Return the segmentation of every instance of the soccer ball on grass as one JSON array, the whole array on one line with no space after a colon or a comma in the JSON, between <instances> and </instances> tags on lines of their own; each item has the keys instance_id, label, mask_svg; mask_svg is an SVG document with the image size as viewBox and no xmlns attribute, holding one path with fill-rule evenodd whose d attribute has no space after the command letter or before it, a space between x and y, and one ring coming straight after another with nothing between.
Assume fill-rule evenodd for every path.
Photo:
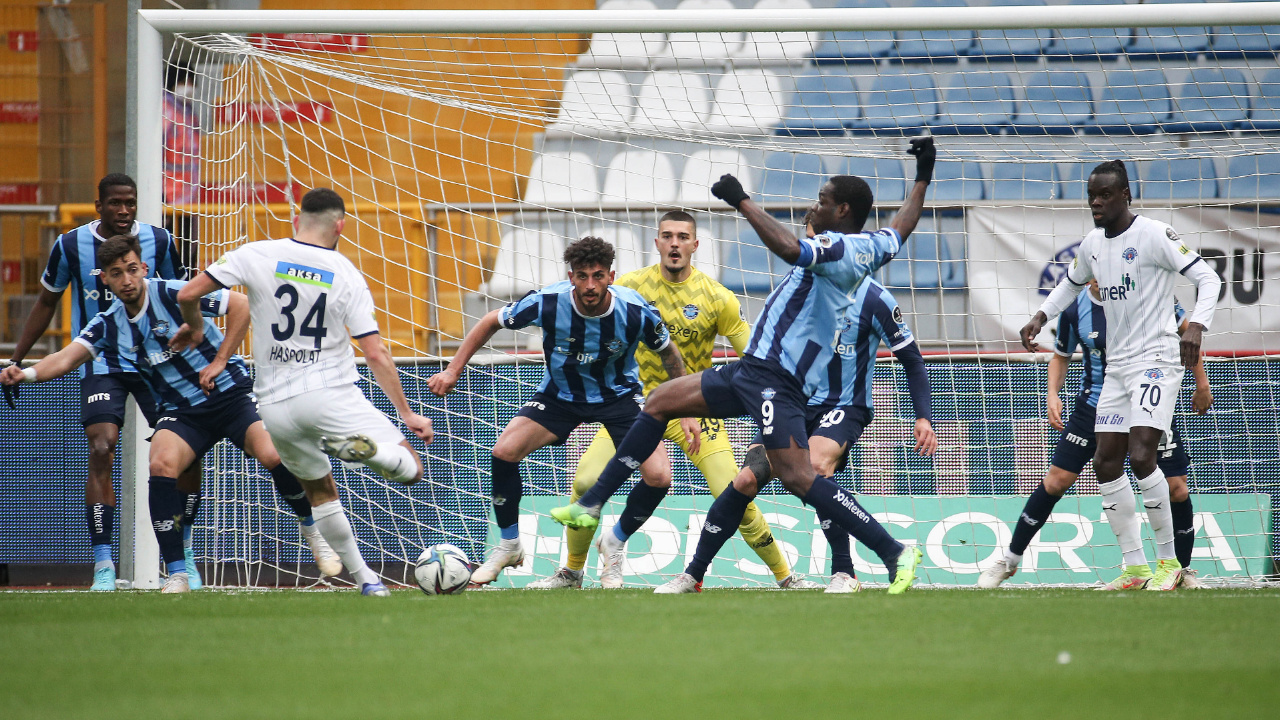
<instances>
[{"instance_id":1,"label":"soccer ball on grass","mask_svg":"<svg viewBox=\"0 0 1280 720\"><path fill-rule=\"evenodd\" d=\"M468 585L471 575L471 566L464 553L458 548L449 544L439 544L427 548L419 557L415 564L414 574L416 582L422 591L429 595L444 595L461 593Z\"/></svg>"}]
</instances>

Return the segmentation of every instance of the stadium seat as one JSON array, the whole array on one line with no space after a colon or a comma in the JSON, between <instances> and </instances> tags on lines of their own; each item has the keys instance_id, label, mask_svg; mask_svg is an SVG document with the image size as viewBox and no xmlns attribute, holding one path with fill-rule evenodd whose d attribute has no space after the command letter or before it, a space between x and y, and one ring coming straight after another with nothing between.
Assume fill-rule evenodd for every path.
<instances>
[{"instance_id":1,"label":"stadium seat","mask_svg":"<svg viewBox=\"0 0 1280 720\"><path fill-rule=\"evenodd\" d=\"M1148 28L1134 28L1134 41L1125 51L1132 59L1193 57L1207 51L1209 47L1209 27L1150 27ZM1145 0L1145 4L1159 4L1199 2L1204 0Z\"/></svg>"},{"instance_id":2,"label":"stadium seat","mask_svg":"<svg viewBox=\"0 0 1280 720\"><path fill-rule=\"evenodd\" d=\"M1170 117L1171 105L1168 86L1163 71L1152 69L1134 71L1128 70L1115 70L1107 73L1102 96L1096 107L1095 119L1085 126L1086 132L1110 134L1147 134L1155 132Z\"/></svg>"},{"instance_id":3,"label":"stadium seat","mask_svg":"<svg viewBox=\"0 0 1280 720\"><path fill-rule=\"evenodd\" d=\"M974 44L964 53L970 56L991 59L1010 59L1034 57L1040 56L1053 40L1052 31L1045 29L1019 29L1015 30L994 30L978 31ZM1018 6L1045 5L1045 0L993 0L990 5L996 7L1011 7Z\"/></svg>"},{"instance_id":4,"label":"stadium seat","mask_svg":"<svg viewBox=\"0 0 1280 720\"><path fill-rule=\"evenodd\" d=\"M666 48L666 37L661 33L643 33L639 34L617 33L596 33L592 37L588 51L577 60L578 66L588 68L613 69L642 69L649 66L651 58L662 55ZM653 10L656 6L649 0L608 0L599 6L599 10Z\"/></svg>"},{"instance_id":5,"label":"stadium seat","mask_svg":"<svg viewBox=\"0 0 1280 720\"><path fill-rule=\"evenodd\" d=\"M1273 69L1264 74L1258 84L1260 94L1254 98L1252 110L1248 119L1240 123L1239 129L1258 131L1273 131L1280 130L1280 69Z\"/></svg>"},{"instance_id":6,"label":"stadium seat","mask_svg":"<svg viewBox=\"0 0 1280 720\"><path fill-rule=\"evenodd\" d=\"M780 135L803 136L844 134L845 126L855 124L862 115L856 86L852 77L847 74L838 72L826 73L812 71L796 79L796 91L776 132Z\"/></svg>"},{"instance_id":7,"label":"stadium seat","mask_svg":"<svg viewBox=\"0 0 1280 720\"><path fill-rule=\"evenodd\" d=\"M1019 105L1013 124L1015 131L1021 134L1070 134L1092 118L1092 98L1089 79L1087 73L1074 71L1036 72L1029 76L1025 91L1025 101Z\"/></svg>"},{"instance_id":8,"label":"stadium seat","mask_svg":"<svg viewBox=\"0 0 1280 720\"><path fill-rule=\"evenodd\" d=\"M666 71L654 71L646 77L636 95L636 107L632 122L633 127L695 131L703 128L711 105L711 94L705 73Z\"/></svg>"},{"instance_id":9,"label":"stadium seat","mask_svg":"<svg viewBox=\"0 0 1280 720\"><path fill-rule=\"evenodd\" d=\"M733 173L746 188L754 189L755 187L749 163L741 152L730 148L715 148L696 151L687 158L681 177L678 199L680 203L692 206L704 206L719 203L710 192L710 186L725 173Z\"/></svg>"},{"instance_id":10,"label":"stadium seat","mask_svg":"<svg viewBox=\"0 0 1280 720\"><path fill-rule=\"evenodd\" d=\"M1280 154L1262 154L1247 156L1238 156L1231 159L1228 165L1225 197L1234 200L1264 200L1275 201L1280 200Z\"/></svg>"},{"instance_id":11,"label":"stadium seat","mask_svg":"<svg viewBox=\"0 0 1280 720\"><path fill-rule=\"evenodd\" d=\"M602 199L607 202L622 202L668 204L674 202L678 186L670 161L666 155L654 151L634 149L618 153L606 168Z\"/></svg>"},{"instance_id":12,"label":"stadium seat","mask_svg":"<svg viewBox=\"0 0 1280 720\"><path fill-rule=\"evenodd\" d=\"M1180 158L1171 160L1155 160L1147 162L1142 169L1141 189L1143 197L1148 200L1163 199L1209 199L1218 197L1217 171L1211 158Z\"/></svg>"},{"instance_id":13,"label":"stadium seat","mask_svg":"<svg viewBox=\"0 0 1280 720\"><path fill-rule=\"evenodd\" d=\"M937 92L932 79L928 74L907 74L903 75L886 75L878 77L867 96L863 119L847 124L850 129L861 132L914 134L928 125L938 114Z\"/></svg>"},{"instance_id":14,"label":"stadium seat","mask_svg":"<svg viewBox=\"0 0 1280 720\"><path fill-rule=\"evenodd\" d=\"M745 40L733 57L733 63L737 68L754 63L765 64L783 64L795 61L803 61L812 55L819 38L818 33L794 32L755 32L746 34ZM812 9L809 0L759 0L754 9L765 10Z\"/></svg>"},{"instance_id":15,"label":"stadium seat","mask_svg":"<svg viewBox=\"0 0 1280 720\"><path fill-rule=\"evenodd\" d=\"M901 161L895 158L848 157L850 158L828 158L825 164L828 175L848 174L863 178L870 186L876 203L899 203L905 199L906 187L906 175Z\"/></svg>"},{"instance_id":16,"label":"stadium seat","mask_svg":"<svg viewBox=\"0 0 1280 720\"><path fill-rule=\"evenodd\" d=\"M772 291L774 280L773 255L764 246L752 229L746 228L738 236L737 241L721 248L722 264L720 282L733 293L744 295L763 295Z\"/></svg>"},{"instance_id":17,"label":"stadium seat","mask_svg":"<svg viewBox=\"0 0 1280 720\"><path fill-rule=\"evenodd\" d=\"M824 170L821 157L815 155L774 152L766 156L758 197L761 202L779 202L810 203L816 200L818 192L830 174Z\"/></svg>"},{"instance_id":18,"label":"stadium seat","mask_svg":"<svg viewBox=\"0 0 1280 720\"><path fill-rule=\"evenodd\" d=\"M887 56L893 51L895 39L892 31L838 31L831 33L824 33L822 42L814 52L814 61L820 64L825 63L871 62ZM887 0L839 0L834 7L843 9L858 8L889 8Z\"/></svg>"},{"instance_id":19,"label":"stadium seat","mask_svg":"<svg viewBox=\"0 0 1280 720\"><path fill-rule=\"evenodd\" d=\"M1078 28L1058 30L1056 40L1045 51L1046 56L1053 60L1074 60L1083 57L1102 59L1114 59L1132 42L1132 28ZM1070 0L1069 5L1081 6L1081 13L1088 13L1086 6L1097 5L1124 5L1124 0Z\"/></svg>"},{"instance_id":20,"label":"stadium seat","mask_svg":"<svg viewBox=\"0 0 1280 720\"><path fill-rule=\"evenodd\" d=\"M935 202L955 201L960 202L976 201L984 199L984 182L980 163L968 161L940 161L936 166L930 193L927 198Z\"/></svg>"},{"instance_id":21,"label":"stadium seat","mask_svg":"<svg viewBox=\"0 0 1280 720\"><path fill-rule=\"evenodd\" d=\"M944 92L944 101L941 106L942 112L930 123L933 134L979 134L998 133L1000 129L1009 126L1015 113L1014 92L1007 73L976 72L972 73L958 73L952 76Z\"/></svg>"},{"instance_id":22,"label":"stadium seat","mask_svg":"<svg viewBox=\"0 0 1280 720\"><path fill-rule=\"evenodd\" d=\"M994 200L1052 200L1060 197L1058 178L1055 164L1049 163L1023 164L1014 163L995 163L993 172L993 176L988 188L987 198Z\"/></svg>"},{"instance_id":23,"label":"stadium seat","mask_svg":"<svg viewBox=\"0 0 1280 720\"><path fill-rule=\"evenodd\" d=\"M533 162L522 198L525 203L546 204L586 204L598 201L600 189L596 166L587 154L578 152L558 153L539 154Z\"/></svg>"},{"instance_id":24,"label":"stadium seat","mask_svg":"<svg viewBox=\"0 0 1280 720\"><path fill-rule=\"evenodd\" d=\"M648 263L648 251L652 247L643 237L638 228L623 224L610 224L592 227L587 234L601 238L614 246L615 254L614 268L619 276L625 273L645 267Z\"/></svg>"},{"instance_id":25,"label":"stadium seat","mask_svg":"<svg viewBox=\"0 0 1280 720\"><path fill-rule=\"evenodd\" d=\"M693 64L714 64L723 62L739 51L743 43L743 33L669 33L667 40L667 55L654 59L659 63L670 61L682 66ZM735 10L733 3L728 0L681 0L675 10L720 10L731 12Z\"/></svg>"},{"instance_id":26,"label":"stadium seat","mask_svg":"<svg viewBox=\"0 0 1280 720\"><path fill-rule=\"evenodd\" d=\"M973 31L936 31L903 30L896 32L895 58L904 62L953 62L972 47L975 35ZM912 7L923 8L939 8L964 7L969 4L963 0L915 0Z\"/></svg>"},{"instance_id":27,"label":"stadium seat","mask_svg":"<svg viewBox=\"0 0 1280 720\"><path fill-rule=\"evenodd\" d=\"M713 93L712 108L705 127L710 131L749 134L769 133L778 125L782 117L784 99L781 80L774 72L761 69L749 69L724 74L716 84Z\"/></svg>"},{"instance_id":28,"label":"stadium seat","mask_svg":"<svg viewBox=\"0 0 1280 720\"><path fill-rule=\"evenodd\" d=\"M623 131L634 113L634 99L630 83L621 72L609 71L578 71L569 76L563 93L557 118L547 129L553 131L572 127L601 128L618 131Z\"/></svg>"},{"instance_id":29,"label":"stadium seat","mask_svg":"<svg viewBox=\"0 0 1280 720\"><path fill-rule=\"evenodd\" d=\"M1174 110L1171 120L1163 126L1166 132L1215 132L1231 130L1246 123L1249 114L1250 98L1249 86L1242 71L1212 67L1193 68L1187 80L1179 89L1174 99Z\"/></svg>"},{"instance_id":30,"label":"stadium seat","mask_svg":"<svg viewBox=\"0 0 1280 720\"><path fill-rule=\"evenodd\" d=\"M950 238L946 234L939 232L933 219L927 216L922 219L893 260L886 265L880 275L881 282L892 291L910 290L917 291L927 291L943 289L962 289L967 284L963 258L952 258Z\"/></svg>"},{"instance_id":31,"label":"stadium seat","mask_svg":"<svg viewBox=\"0 0 1280 720\"><path fill-rule=\"evenodd\" d=\"M1061 164L1058 169L1058 175L1060 179L1060 199L1069 200L1083 200L1087 198L1087 182L1092 171L1102 160L1089 161ZM1138 170L1134 163L1126 161L1126 166L1129 177L1131 197L1136 198L1140 197L1141 187Z\"/></svg>"},{"instance_id":32,"label":"stadium seat","mask_svg":"<svg viewBox=\"0 0 1280 720\"><path fill-rule=\"evenodd\" d=\"M491 277L480 288L480 292L501 300L521 297L528 292L564 279L564 272L561 260L565 245L562 235L548 231L523 228L512 228L503 233Z\"/></svg>"},{"instance_id":33,"label":"stadium seat","mask_svg":"<svg viewBox=\"0 0 1280 720\"><path fill-rule=\"evenodd\" d=\"M1280 26L1225 26L1214 27L1209 50L1209 58L1216 60L1243 58L1275 58L1280 46Z\"/></svg>"}]
</instances>

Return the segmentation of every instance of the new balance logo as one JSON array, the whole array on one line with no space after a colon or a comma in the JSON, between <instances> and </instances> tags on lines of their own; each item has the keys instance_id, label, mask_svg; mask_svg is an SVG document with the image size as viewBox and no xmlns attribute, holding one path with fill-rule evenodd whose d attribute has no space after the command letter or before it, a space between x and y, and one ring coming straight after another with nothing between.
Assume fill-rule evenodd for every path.
<instances>
[{"instance_id":1,"label":"new balance logo","mask_svg":"<svg viewBox=\"0 0 1280 720\"><path fill-rule=\"evenodd\" d=\"M1189 534L1193 536L1196 532L1194 528L1189 528L1183 529L1176 530L1176 534L1187 535Z\"/></svg>"},{"instance_id":2,"label":"new balance logo","mask_svg":"<svg viewBox=\"0 0 1280 720\"><path fill-rule=\"evenodd\" d=\"M821 530L826 531L831 529L831 520L823 520L820 524Z\"/></svg>"},{"instance_id":3,"label":"new balance logo","mask_svg":"<svg viewBox=\"0 0 1280 720\"><path fill-rule=\"evenodd\" d=\"M153 530L156 532L167 532L175 530L175 522L172 520L163 520L161 521L153 521Z\"/></svg>"},{"instance_id":4,"label":"new balance logo","mask_svg":"<svg viewBox=\"0 0 1280 720\"><path fill-rule=\"evenodd\" d=\"M86 404L91 404L100 401L109 401L111 398L110 393L104 393L96 393L89 396L86 400Z\"/></svg>"},{"instance_id":5,"label":"new balance logo","mask_svg":"<svg viewBox=\"0 0 1280 720\"><path fill-rule=\"evenodd\" d=\"M1031 526L1034 527L1039 525L1041 522L1031 517L1027 513L1023 512L1021 516L1022 521Z\"/></svg>"},{"instance_id":6,"label":"new balance logo","mask_svg":"<svg viewBox=\"0 0 1280 720\"><path fill-rule=\"evenodd\" d=\"M703 528L704 532L712 534L717 534L721 532L721 528L708 522L705 522Z\"/></svg>"},{"instance_id":7,"label":"new balance logo","mask_svg":"<svg viewBox=\"0 0 1280 720\"><path fill-rule=\"evenodd\" d=\"M507 499L503 496L494 495L492 499L492 505L496 507L500 507L505 505L506 500Z\"/></svg>"},{"instance_id":8,"label":"new balance logo","mask_svg":"<svg viewBox=\"0 0 1280 720\"><path fill-rule=\"evenodd\" d=\"M618 461L634 471L640 466L640 462L629 456L625 456L618 458Z\"/></svg>"}]
</instances>

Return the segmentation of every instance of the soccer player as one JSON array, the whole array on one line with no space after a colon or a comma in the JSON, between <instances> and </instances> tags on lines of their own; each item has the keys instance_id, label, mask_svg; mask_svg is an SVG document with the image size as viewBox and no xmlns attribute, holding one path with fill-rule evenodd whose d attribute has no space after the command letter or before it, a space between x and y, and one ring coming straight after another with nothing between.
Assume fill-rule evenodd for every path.
<instances>
[{"instance_id":1,"label":"soccer player","mask_svg":"<svg viewBox=\"0 0 1280 720\"><path fill-rule=\"evenodd\" d=\"M847 493L829 477L815 475L809 453L804 410L834 358L840 335L832 331L848 324L853 292L862 280L890 260L918 222L937 154L931 137L912 139L909 152L917 157L916 181L890 227L871 233L861 232L874 202L867 182L853 176L834 176L822 186L812 217L816 238L799 240L783 225L753 202L733 175L724 175L711 187L714 194L742 213L769 249L795 267L770 294L741 361L670 381L656 388L594 487L577 502L550 512L562 524L588 527L597 524L602 505L631 473L636 457L645 457L660 443L669 420L684 417L733 417L749 413L760 429L764 451L749 455L747 463L761 485L776 473L786 488L880 554L893 579L890 593L902 593L912 584L921 552L898 543ZM712 504L705 527L732 528L739 524L750 498L732 484Z\"/></svg>"},{"instance_id":2,"label":"soccer player","mask_svg":"<svg viewBox=\"0 0 1280 720\"><path fill-rule=\"evenodd\" d=\"M542 328L544 355L547 366L540 389L507 424L492 450L492 506L502 541L472 576L472 583L483 585L494 581L504 568L520 564L525 559L518 532L518 506L522 491L519 463L533 451L551 444L563 443L577 426L586 422L600 422L617 444L639 415L644 399L637 371L636 346L641 342L656 354L669 378L684 376L685 364L659 313L635 290L614 285L614 247L601 239L588 236L569 244L564 253L569 279L550 285L483 317L469 332L449 365L427 381L431 391L442 398L455 386L466 363L500 328L519 329L533 325ZM641 468L642 481L635 484L619 522L624 539L636 531L666 495L671 479L666 451L655 440L654 446L630 466Z\"/></svg>"},{"instance_id":3,"label":"soccer player","mask_svg":"<svg viewBox=\"0 0 1280 720\"><path fill-rule=\"evenodd\" d=\"M686 364L686 372L696 372L710 368L717 334L727 338L740 356L744 352L751 328L741 316L740 302L726 287L690 265L699 244L694 216L682 211L670 211L660 217L655 245L660 262L622 276L615 285L635 290L659 311ZM686 418L669 423L664 437L679 445L689 459L702 473L713 496L718 496L738 472L726 429L721 421ZM745 540L772 572L779 586L786 588L815 588L821 586L795 575L754 502L748 506L739 530ZM568 564L549 577L526 586L533 589L581 587L583 570L595 528L568 528ZM589 490L615 449L608 432L601 427L577 465L571 500L576 500ZM612 531L600 538L604 569L600 580L604 588L621 588L624 539ZM656 353L641 345L636 350L640 379L646 395L668 378ZM662 466L666 485L670 486L670 466Z\"/></svg>"},{"instance_id":4,"label":"soccer player","mask_svg":"<svg viewBox=\"0 0 1280 720\"><path fill-rule=\"evenodd\" d=\"M1077 479L1082 470L1093 458L1097 444L1095 436L1096 408L1103 387L1106 365L1107 325L1105 312L1097 312L1102 304L1096 278L1060 316L1053 355L1049 363L1047 404L1050 424L1062 433L1055 448L1050 468L1043 481L1032 493L1018 519L1011 541L1002 558L981 573L978 582L980 588L992 590L1015 574L1027 547L1049 518L1056 504ZM1195 571L1189 568L1194 542L1194 515L1187 485L1187 477L1190 461L1174 418L1170 437L1157 448L1157 466L1169 483L1170 505L1174 534L1175 557L1183 568L1182 587L1198 587ZM1071 356L1078 345L1083 351L1083 371L1080 390L1066 424L1062 419L1062 403L1059 393L1063 386ZM1202 414L1208 411L1213 399L1202 360L1192 368L1196 386L1192 403L1194 412ZM1185 311L1175 301L1175 317L1182 333L1186 328Z\"/></svg>"},{"instance_id":5,"label":"soccer player","mask_svg":"<svg viewBox=\"0 0 1280 720\"><path fill-rule=\"evenodd\" d=\"M1169 225L1132 213L1127 171L1122 161L1107 161L1096 166L1088 180L1088 199L1095 227L1081 243L1067 273L1020 333L1023 345L1030 351L1039 350L1035 339L1045 324L1072 305L1089 280L1097 279L1107 328L1107 365L1096 411L1094 467L1108 520L1123 553L1124 572L1104 587L1113 590L1174 590L1181 580L1182 568L1175 556L1169 484L1157 464L1157 449L1172 427L1173 413L1184 370L1200 361L1201 336L1211 323L1221 281L1181 239ZM1173 307L1173 282L1179 272L1197 285L1197 301L1179 343ZM1135 496L1125 471L1126 455L1141 491L1157 547L1157 570L1153 575L1143 549Z\"/></svg>"},{"instance_id":6,"label":"soccer player","mask_svg":"<svg viewBox=\"0 0 1280 720\"><path fill-rule=\"evenodd\" d=\"M401 420L418 438L431 442L432 422L410 410L392 356L381 341L371 294L361 272L336 249L345 225L345 205L340 195L329 189L317 187L303 196L293 238L251 242L227 253L179 291L177 299L188 327L197 328L201 298L224 287L244 286L248 295L254 331L256 375L254 384L260 414L285 467L300 480L312 505L316 528L335 551L364 594L388 595L377 576L364 562L332 477L329 454L347 462L362 462L395 482L412 485L422 478L423 468L418 454L391 421L371 404L355 384L360 380L351 346L352 337L358 342L376 381L395 407ZM201 342L198 329L177 345Z\"/></svg>"},{"instance_id":7,"label":"soccer player","mask_svg":"<svg viewBox=\"0 0 1280 720\"><path fill-rule=\"evenodd\" d=\"M96 252L101 278L116 298L111 305L89 322L79 336L62 349L25 370L13 364L0 373L0 383L39 382L55 379L108 352L131 361L152 393L163 416L158 419L150 448L149 504L153 527L168 574L163 593L184 593L190 589L183 539L184 499L176 488L176 476L202 458L219 440L226 438L258 461L275 477L284 476L297 483L283 466L259 418L243 361L232 354L246 333L249 319L248 303L243 295L223 290L201 299L201 313L206 317L227 315L227 337L210 321L205 320L202 340L180 352L170 347L170 340L190 330L183 323L176 297L185 281L150 278L135 236L118 235L104 241Z\"/></svg>"}]
</instances>

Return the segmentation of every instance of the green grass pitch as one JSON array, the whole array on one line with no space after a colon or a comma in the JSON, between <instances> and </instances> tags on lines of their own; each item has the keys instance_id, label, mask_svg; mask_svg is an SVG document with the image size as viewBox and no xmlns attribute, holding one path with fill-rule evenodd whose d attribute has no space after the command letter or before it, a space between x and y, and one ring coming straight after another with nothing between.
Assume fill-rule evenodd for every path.
<instances>
[{"instance_id":1,"label":"green grass pitch","mask_svg":"<svg viewBox=\"0 0 1280 720\"><path fill-rule=\"evenodd\" d=\"M712 591L690 596L657 596L645 591L469 592L457 597L427 597L415 591L397 591L388 599L363 598L352 592L204 592L168 597L155 593L0 593L0 718L461 718L863 718L1278 717L1280 708L1280 591L1267 589L1102 594L1084 590L917 590L897 598L876 590L852 596L828 596L815 592Z\"/></svg>"}]
</instances>

